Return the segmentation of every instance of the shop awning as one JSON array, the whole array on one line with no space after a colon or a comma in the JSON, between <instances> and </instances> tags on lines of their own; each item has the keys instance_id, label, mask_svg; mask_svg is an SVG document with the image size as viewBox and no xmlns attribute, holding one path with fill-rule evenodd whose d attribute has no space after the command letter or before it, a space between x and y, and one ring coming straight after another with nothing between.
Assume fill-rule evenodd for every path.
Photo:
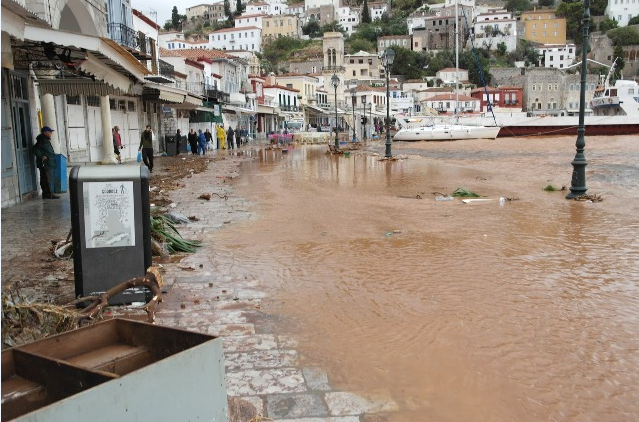
<instances>
[{"instance_id":1,"label":"shop awning","mask_svg":"<svg viewBox=\"0 0 639 422\"><path fill-rule=\"evenodd\" d=\"M320 107L308 104L304 106L306 110L315 112L319 114L326 114L326 110Z\"/></svg>"},{"instance_id":2,"label":"shop awning","mask_svg":"<svg viewBox=\"0 0 639 422\"><path fill-rule=\"evenodd\" d=\"M184 99L184 102L187 103L192 104L196 106L202 106L203 100L200 98L195 97L187 94Z\"/></svg>"},{"instance_id":3,"label":"shop awning","mask_svg":"<svg viewBox=\"0 0 639 422\"><path fill-rule=\"evenodd\" d=\"M117 95L122 95L122 92L110 85L98 81L75 79L39 79L38 81L40 94L50 94L55 96L62 95L92 95L96 96Z\"/></svg>"},{"instance_id":4,"label":"shop awning","mask_svg":"<svg viewBox=\"0 0 639 422\"><path fill-rule=\"evenodd\" d=\"M80 69L92 75L124 93L131 93L132 80L144 81L144 76L150 73L134 56L121 46L109 39L70 32L26 25L24 31L24 40L46 43L51 43L63 48L74 49L76 55L86 53L86 59L78 64Z\"/></svg>"},{"instance_id":5,"label":"shop awning","mask_svg":"<svg viewBox=\"0 0 639 422\"><path fill-rule=\"evenodd\" d=\"M164 101L167 102L173 103L180 104L184 102L185 95L183 94L176 93L163 90L159 90L159 99Z\"/></svg>"}]
</instances>

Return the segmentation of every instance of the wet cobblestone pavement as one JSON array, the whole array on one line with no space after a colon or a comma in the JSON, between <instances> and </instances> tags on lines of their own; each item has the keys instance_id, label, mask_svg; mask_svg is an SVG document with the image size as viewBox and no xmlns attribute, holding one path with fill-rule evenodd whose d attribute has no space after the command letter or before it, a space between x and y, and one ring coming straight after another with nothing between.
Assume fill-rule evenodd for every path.
<instances>
[{"instance_id":1,"label":"wet cobblestone pavement","mask_svg":"<svg viewBox=\"0 0 639 422\"><path fill-rule=\"evenodd\" d=\"M240 162L254 158L232 155L225 159L210 163L207 170L184 179L182 188L170 192L169 196L175 205L174 210L186 216L197 216L199 220L178 228L184 238L201 240L205 243L196 253L187 255L179 261L163 263L164 273L163 302L157 307L156 324L206 333L224 338L227 390L233 421L248 421L257 416L263 416L275 421L305 422L377 422L385 420L384 414L396 410L397 406L384 391L359 394L334 389L322 368L310 366L299 356L295 339L277 332L277 315L270 315L261 310L261 302L270 296L269 283L239 264L232 271L219 266L216 257L230 252L217 250L210 240L212 232L227 224L233 224L252 217L250 200L234 196L230 180L239 176ZM48 249L51 239L65 239L70 229L69 194L62 194L60 200L52 201L34 200L2 210L2 286L17 282L31 297L65 303L73 297L73 262L54 259ZM111 315L145 319L140 311L123 307L110 309ZM209 201L197 199L204 192L215 193ZM157 158L158 168L160 175L162 158Z\"/></svg>"}]
</instances>

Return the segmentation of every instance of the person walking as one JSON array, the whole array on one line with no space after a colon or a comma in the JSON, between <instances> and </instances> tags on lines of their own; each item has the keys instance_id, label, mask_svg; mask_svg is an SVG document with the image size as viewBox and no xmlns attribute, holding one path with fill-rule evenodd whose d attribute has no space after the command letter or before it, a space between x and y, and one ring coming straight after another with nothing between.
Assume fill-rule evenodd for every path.
<instances>
[{"instance_id":1,"label":"person walking","mask_svg":"<svg viewBox=\"0 0 639 422\"><path fill-rule=\"evenodd\" d=\"M112 131L113 139L113 143L114 151L118 164L122 164L120 150L122 147L121 136L119 133L119 127L115 126Z\"/></svg>"},{"instance_id":2,"label":"person walking","mask_svg":"<svg viewBox=\"0 0 639 422\"><path fill-rule=\"evenodd\" d=\"M244 128L244 125L240 131L240 145L245 145L248 141L248 132L245 126Z\"/></svg>"},{"instance_id":3,"label":"person walking","mask_svg":"<svg viewBox=\"0 0 639 422\"><path fill-rule=\"evenodd\" d=\"M198 138L193 128L191 128L188 134L187 140L191 150L192 155L197 155Z\"/></svg>"},{"instance_id":4,"label":"person walking","mask_svg":"<svg viewBox=\"0 0 639 422\"><path fill-rule=\"evenodd\" d=\"M204 134L200 128L198 131L198 155L205 155L206 149L206 138Z\"/></svg>"},{"instance_id":5,"label":"person walking","mask_svg":"<svg viewBox=\"0 0 639 422\"><path fill-rule=\"evenodd\" d=\"M139 151L141 151L144 163L152 174L153 168L153 133L151 125L147 125L145 131L142 132L141 139L139 147Z\"/></svg>"},{"instance_id":6,"label":"person walking","mask_svg":"<svg viewBox=\"0 0 639 422\"><path fill-rule=\"evenodd\" d=\"M230 149L234 149L234 134L235 134L233 129L232 126L229 126L229 128L226 134L227 141L229 148Z\"/></svg>"},{"instance_id":7,"label":"person walking","mask_svg":"<svg viewBox=\"0 0 639 422\"><path fill-rule=\"evenodd\" d=\"M180 153L181 136L181 132L178 128L175 136L176 150L176 155L179 155Z\"/></svg>"},{"instance_id":8,"label":"person walking","mask_svg":"<svg viewBox=\"0 0 639 422\"><path fill-rule=\"evenodd\" d=\"M206 144L207 149L215 149L213 143L213 138L212 134L208 128L206 128L205 132L204 132Z\"/></svg>"},{"instance_id":9,"label":"person walking","mask_svg":"<svg viewBox=\"0 0 639 422\"><path fill-rule=\"evenodd\" d=\"M33 152L36 157L36 165L39 170L40 176L40 184L42 191L42 199L57 199L60 197L52 194L51 187L51 183L53 180L53 173L57 166L55 160L55 153L51 141L51 136L54 131L49 126L45 126L41 129L41 133L36 138L36 142L33 148Z\"/></svg>"},{"instance_id":10,"label":"person walking","mask_svg":"<svg viewBox=\"0 0 639 422\"><path fill-rule=\"evenodd\" d=\"M222 150L226 149L226 145L225 144L226 140L226 136L223 125L219 125L216 130L219 146Z\"/></svg>"}]
</instances>

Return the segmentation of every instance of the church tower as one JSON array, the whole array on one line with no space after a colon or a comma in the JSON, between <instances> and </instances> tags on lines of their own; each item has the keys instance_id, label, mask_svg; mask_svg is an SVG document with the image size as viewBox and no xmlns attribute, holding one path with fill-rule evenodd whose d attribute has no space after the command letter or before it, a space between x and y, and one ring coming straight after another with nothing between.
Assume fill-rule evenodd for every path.
<instances>
[{"instance_id":1,"label":"church tower","mask_svg":"<svg viewBox=\"0 0 639 422\"><path fill-rule=\"evenodd\" d=\"M324 87L329 94L329 103L333 103L335 98L334 93L334 88L331 83L331 79L333 75L337 75L339 79L339 83L337 87L337 103L344 102L344 89L345 85L344 74L345 70L344 61L344 35L340 32L326 32L323 38L323 66L322 71L324 78Z\"/></svg>"}]
</instances>

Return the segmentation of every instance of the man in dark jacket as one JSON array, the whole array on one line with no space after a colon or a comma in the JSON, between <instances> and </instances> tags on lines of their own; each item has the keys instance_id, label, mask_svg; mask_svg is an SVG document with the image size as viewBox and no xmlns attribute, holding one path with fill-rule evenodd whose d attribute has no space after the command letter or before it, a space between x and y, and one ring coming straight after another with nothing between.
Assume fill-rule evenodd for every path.
<instances>
[{"instance_id":1,"label":"man in dark jacket","mask_svg":"<svg viewBox=\"0 0 639 422\"><path fill-rule=\"evenodd\" d=\"M198 144L198 137L193 128L191 128L187 136L187 138L190 148L191 152L193 155L197 155L198 151L197 152Z\"/></svg>"},{"instance_id":2,"label":"man in dark jacket","mask_svg":"<svg viewBox=\"0 0 639 422\"><path fill-rule=\"evenodd\" d=\"M153 134L151 126L147 125L145 130L146 131L142 132L139 148L142 152L143 159L144 163L148 168L151 173L153 169Z\"/></svg>"},{"instance_id":3,"label":"man in dark jacket","mask_svg":"<svg viewBox=\"0 0 639 422\"><path fill-rule=\"evenodd\" d=\"M234 131L232 127L230 125L226 135L227 145L229 149L234 149Z\"/></svg>"},{"instance_id":4,"label":"man in dark jacket","mask_svg":"<svg viewBox=\"0 0 639 422\"><path fill-rule=\"evenodd\" d=\"M40 184L42 191L42 199L58 199L60 196L53 195L51 189L51 183L53 179L53 171L56 169L55 154L50 138L53 131L50 127L45 126L41 129L41 133L36 138L36 143L33 148L33 152L36 157L36 164L40 173Z\"/></svg>"}]
</instances>

